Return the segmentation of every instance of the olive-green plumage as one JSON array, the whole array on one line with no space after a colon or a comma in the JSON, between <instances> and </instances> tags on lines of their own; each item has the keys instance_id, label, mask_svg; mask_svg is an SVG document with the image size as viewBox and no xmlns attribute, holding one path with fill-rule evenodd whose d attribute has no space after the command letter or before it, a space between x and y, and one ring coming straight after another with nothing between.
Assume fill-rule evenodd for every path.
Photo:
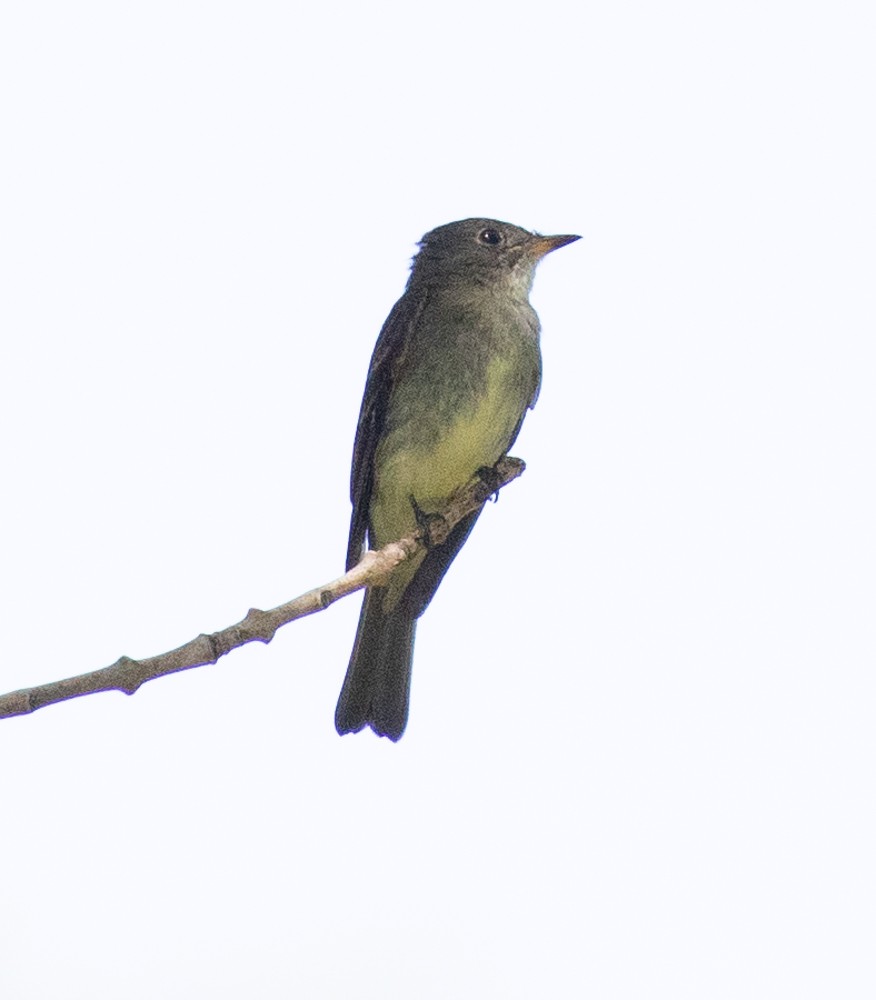
<instances>
[{"instance_id":1,"label":"olive-green plumage","mask_svg":"<svg viewBox=\"0 0 876 1000\"><path fill-rule=\"evenodd\" d=\"M470 219L440 227L423 237L405 293L390 313L375 347L358 424L351 480L353 510L347 559L348 569L359 560L366 537L375 549L413 532L419 515L440 511L455 491L502 458L514 442L527 409L535 404L540 380L539 321L528 300L535 268L542 255L577 238L573 236L543 237L495 220ZM415 621L426 607L477 518L478 511L459 524L445 543L401 565L386 587L368 589L363 605L354 648L336 711L338 733L355 732L366 726L396 741L402 735L407 719Z\"/></svg>"}]
</instances>

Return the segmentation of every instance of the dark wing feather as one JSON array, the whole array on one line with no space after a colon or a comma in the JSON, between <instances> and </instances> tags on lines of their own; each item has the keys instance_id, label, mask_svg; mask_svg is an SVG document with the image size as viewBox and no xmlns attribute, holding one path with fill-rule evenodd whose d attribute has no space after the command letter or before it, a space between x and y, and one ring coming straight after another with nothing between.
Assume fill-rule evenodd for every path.
<instances>
[{"instance_id":1,"label":"dark wing feather","mask_svg":"<svg viewBox=\"0 0 876 1000\"><path fill-rule=\"evenodd\" d=\"M429 550L409 585L405 590L399 604L399 613L405 613L415 619L423 614L452 562L462 547L483 509L482 507L463 518L455 527L444 542Z\"/></svg>"},{"instance_id":2,"label":"dark wing feather","mask_svg":"<svg viewBox=\"0 0 876 1000\"><path fill-rule=\"evenodd\" d=\"M360 561L365 542L373 481L373 464L375 451L382 434L387 406L397 370L411 341L411 335L426 303L427 292L425 288L413 289L409 288L392 309L383 326L373 352L357 427L351 474L351 499L353 507L347 553L346 568L350 569Z\"/></svg>"}]
</instances>

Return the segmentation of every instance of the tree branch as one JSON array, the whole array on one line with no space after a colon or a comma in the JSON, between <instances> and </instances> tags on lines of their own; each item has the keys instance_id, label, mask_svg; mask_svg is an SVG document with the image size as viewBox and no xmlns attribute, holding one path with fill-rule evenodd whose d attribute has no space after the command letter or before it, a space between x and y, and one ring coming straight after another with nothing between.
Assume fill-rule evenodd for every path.
<instances>
[{"instance_id":1,"label":"tree branch","mask_svg":"<svg viewBox=\"0 0 876 1000\"><path fill-rule=\"evenodd\" d=\"M367 586L385 585L395 568L423 548L441 544L459 521L482 506L488 498L524 472L525 464L512 456L500 460L490 473L459 491L446 508L413 533L376 551L367 551L356 566L341 577L268 611L251 608L242 621L210 635L202 634L176 649L140 661L124 656L110 666L62 680L0 695L0 718L31 713L44 706L84 695L116 689L132 696L144 682L172 673L213 663L232 650L252 641L270 642L279 628L294 620L325 609L336 600Z\"/></svg>"}]
</instances>

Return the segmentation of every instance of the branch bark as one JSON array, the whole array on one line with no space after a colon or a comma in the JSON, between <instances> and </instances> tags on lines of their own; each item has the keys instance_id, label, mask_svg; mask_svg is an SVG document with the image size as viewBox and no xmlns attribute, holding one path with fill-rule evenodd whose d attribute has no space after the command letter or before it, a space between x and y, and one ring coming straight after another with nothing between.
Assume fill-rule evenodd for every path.
<instances>
[{"instance_id":1,"label":"branch bark","mask_svg":"<svg viewBox=\"0 0 876 1000\"><path fill-rule=\"evenodd\" d=\"M459 521L482 506L493 495L523 472L526 465L519 459L507 457L500 460L488 476L478 480L459 491L440 514L413 533L376 551L367 551L356 566L341 577L268 611L251 608L242 621L212 634L202 634L174 650L140 660L124 656L110 666L69 678L0 695L0 719L30 713L51 704L100 691L117 690L132 695L147 681L176 672L213 663L232 650L252 641L270 642L279 628L299 618L324 610L335 601L367 586L384 585L396 567L425 547L441 544Z\"/></svg>"}]
</instances>

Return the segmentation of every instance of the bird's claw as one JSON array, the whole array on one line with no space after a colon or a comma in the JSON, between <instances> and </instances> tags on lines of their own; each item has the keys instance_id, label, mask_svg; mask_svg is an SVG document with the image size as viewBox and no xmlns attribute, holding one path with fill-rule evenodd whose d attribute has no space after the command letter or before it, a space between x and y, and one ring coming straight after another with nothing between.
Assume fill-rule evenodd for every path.
<instances>
[{"instance_id":1,"label":"bird's claw","mask_svg":"<svg viewBox=\"0 0 876 1000\"><path fill-rule=\"evenodd\" d=\"M441 535L446 525L446 519L442 514L423 511L419 506L414 496L410 495L409 499L417 525L422 534L423 543L428 551L436 544L435 535Z\"/></svg>"}]
</instances>

